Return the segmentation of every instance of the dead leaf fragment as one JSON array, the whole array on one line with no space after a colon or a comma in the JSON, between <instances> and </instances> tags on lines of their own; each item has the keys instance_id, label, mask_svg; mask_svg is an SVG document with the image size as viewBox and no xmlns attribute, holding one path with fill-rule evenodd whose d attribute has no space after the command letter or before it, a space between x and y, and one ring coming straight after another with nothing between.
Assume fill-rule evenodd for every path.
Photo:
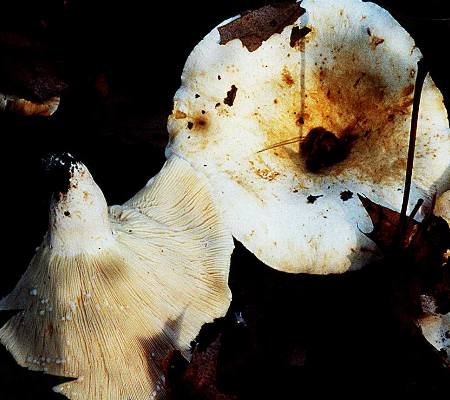
<instances>
[{"instance_id":1,"label":"dead leaf fragment","mask_svg":"<svg viewBox=\"0 0 450 400\"><path fill-rule=\"evenodd\" d=\"M240 39L242 43L250 53L256 50L275 33L280 33L285 27L294 23L305 11L298 3L280 3L282 4L268 5L250 12L231 22L218 28L220 35L220 44L224 45L235 39Z\"/></svg>"}]
</instances>

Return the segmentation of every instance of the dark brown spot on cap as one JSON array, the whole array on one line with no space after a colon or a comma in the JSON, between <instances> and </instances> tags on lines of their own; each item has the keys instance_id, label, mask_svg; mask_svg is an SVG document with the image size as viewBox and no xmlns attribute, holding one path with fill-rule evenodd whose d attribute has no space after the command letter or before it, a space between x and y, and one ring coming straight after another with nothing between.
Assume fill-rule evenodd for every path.
<instances>
[{"instance_id":1,"label":"dark brown spot on cap","mask_svg":"<svg viewBox=\"0 0 450 400\"><path fill-rule=\"evenodd\" d=\"M207 120L205 118L199 117L195 119L195 126L200 127L205 127L207 124Z\"/></svg>"},{"instance_id":2,"label":"dark brown spot on cap","mask_svg":"<svg viewBox=\"0 0 450 400\"><path fill-rule=\"evenodd\" d=\"M365 77L366 73L362 72L355 81L354 85L353 83L353 88L356 88L360 83L362 78L363 79Z\"/></svg>"},{"instance_id":3,"label":"dark brown spot on cap","mask_svg":"<svg viewBox=\"0 0 450 400\"><path fill-rule=\"evenodd\" d=\"M371 36L371 43L370 43L372 48L375 49L376 47L384 42L384 39L376 36Z\"/></svg>"},{"instance_id":4,"label":"dark brown spot on cap","mask_svg":"<svg viewBox=\"0 0 450 400\"><path fill-rule=\"evenodd\" d=\"M296 125L298 125L299 126L304 124L304 118L303 116L299 116L296 120Z\"/></svg>"},{"instance_id":5,"label":"dark brown spot on cap","mask_svg":"<svg viewBox=\"0 0 450 400\"><path fill-rule=\"evenodd\" d=\"M237 88L235 85L232 85L230 90L227 92L227 96L224 99L224 104L226 104L230 106L230 107L233 105L236 95L238 89ZM216 106L217 108L217 105Z\"/></svg>"},{"instance_id":6,"label":"dark brown spot on cap","mask_svg":"<svg viewBox=\"0 0 450 400\"><path fill-rule=\"evenodd\" d=\"M192 117L192 120L187 123L187 127L189 130L200 131L204 131L208 126L208 118L203 114L199 114L197 115Z\"/></svg>"},{"instance_id":7,"label":"dark brown spot on cap","mask_svg":"<svg viewBox=\"0 0 450 400\"><path fill-rule=\"evenodd\" d=\"M298 3L280 3L282 4L268 5L247 13L239 18L223 26L218 28L220 35L220 44L225 45L230 41L236 39L240 39L243 45L251 52L259 48L263 42L270 38L275 33L280 33L285 27L294 23L305 11Z\"/></svg>"},{"instance_id":8,"label":"dark brown spot on cap","mask_svg":"<svg viewBox=\"0 0 450 400\"><path fill-rule=\"evenodd\" d=\"M331 166L344 160L347 156L354 138L351 134L351 132L341 138L321 127L317 127L310 130L301 143L300 148L305 160L305 165L310 172L318 172L323 168Z\"/></svg>"}]
</instances>

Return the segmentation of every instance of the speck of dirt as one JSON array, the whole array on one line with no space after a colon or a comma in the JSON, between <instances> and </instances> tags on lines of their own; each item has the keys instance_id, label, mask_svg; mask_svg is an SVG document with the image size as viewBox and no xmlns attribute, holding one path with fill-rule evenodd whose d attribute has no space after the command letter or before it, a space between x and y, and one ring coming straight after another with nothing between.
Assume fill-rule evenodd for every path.
<instances>
[{"instance_id":1,"label":"speck of dirt","mask_svg":"<svg viewBox=\"0 0 450 400\"><path fill-rule=\"evenodd\" d=\"M70 212L69 211L65 211L64 214L65 216L69 217L70 216Z\"/></svg>"},{"instance_id":2,"label":"speck of dirt","mask_svg":"<svg viewBox=\"0 0 450 400\"><path fill-rule=\"evenodd\" d=\"M346 190L340 193L340 198L344 201L346 201L352 198L354 193L349 190Z\"/></svg>"},{"instance_id":3,"label":"speck of dirt","mask_svg":"<svg viewBox=\"0 0 450 400\"><path fill-rule=\"evenodd\" d=\"M236 95L238 88L234 85L232 85L230 90L227 92L227 96L224 99L224 104L226 104L231 107L234 103L235 97L236 99Z\"/></svg>"},{"instance_id":4,"label":"speck of dirt","mask_svg":"<svg viewBox=\"0 0 450 400\"><path fill-rule=\"evenodd\" d=\"M73 173L78 166L78 164L74 157L68 153L62 153L58 154L52 154L42 161L46 177L47 184L50 190L54 193L58 193L65 194L70 188L70 181Z\"/></svg>"},{"instance_id":5,"label":"speck of dirt","mask_svg":"<svg viewBox=\"0 0 450 400\"><path fill-rule=\"evenodd\" d=\"M307 203L310 204L314 204L317 199L321 197L323 197L323 195L309 195L307 198Z\"/></svg>"},{"instance_id":6,"label":"speck of dirt","mask_svg":"<svg viewBox=\"0 0 450 400\"><path fill-rule=\"evenodd\" d=\"M187 124L187 127L190 131L192 129L194 125L193 122L189 121Z\"/></svg>"}]
</instances>

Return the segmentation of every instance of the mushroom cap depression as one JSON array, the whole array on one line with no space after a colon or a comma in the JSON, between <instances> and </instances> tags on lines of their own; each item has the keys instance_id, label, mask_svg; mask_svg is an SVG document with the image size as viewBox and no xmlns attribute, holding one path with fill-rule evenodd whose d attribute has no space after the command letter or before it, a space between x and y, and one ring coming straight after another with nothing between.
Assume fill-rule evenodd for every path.
<instances>
[{"instance_id":1,"label":"mushroom cap depression","mask_svg":"<svg viewBox=\"0 0 450 400\"><path fill-rule=\"evenodd\" d=\"M374 4L355 0L306 0L300 4L269 6L227 21L211 31L193 50L186 63L182 76L182 85L175 95L173 110L168 122L170 140L165 155L175 154L189 161L194 168L208 177L218 204L233 235L267 265L282 271L324 274L341 272L362 267L370 258L377 256L376 247L361 231L371 231L371 222L355 193L365 194L374 201L395 210L401 207L417 61L422 57L412 38L387 11ZM428 76L422 92L410 208L422 197L426 199L448 181L449 127L442 95ZM271 148L279 142L297 142Z\"/></svg>"},{"instance_id":2,"label":"mushroom cap depression","mask_svg":"<svg viewBox=\"0 0 450 400\"><path fill-rule=\"evenodd\" d=\"M27 270L13 291L0 302L0 310L19 310L17 314L0 329L0 339L21 366L62 376L77 378L54 389L72 399L165 399L161 362L170 350L177 349L189 358L189 347L203 324L224 315L229 305L231 296L227 283L230 258L233 247L232 240L213 204L206 179L200 176L184 161L175 157L167 161L160 173L150 180L146 187L124 205L108 208L104 197L85 166L66 156L51 161L67 175L65 184L58 186L51 203L49 230Z\"/></svg>"}]
</instances>

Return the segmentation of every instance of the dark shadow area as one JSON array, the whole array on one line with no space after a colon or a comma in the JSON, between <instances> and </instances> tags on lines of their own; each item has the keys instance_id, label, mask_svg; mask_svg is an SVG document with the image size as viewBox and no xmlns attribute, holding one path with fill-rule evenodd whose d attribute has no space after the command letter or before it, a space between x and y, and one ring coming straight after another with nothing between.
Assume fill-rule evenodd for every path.
<instances>
[{"instance_id":1,"label":"dark shadow area","mask_svg":"<svg viewBox=\"0 0 450 400\"><path fill-rule=\"evenodd\" d=\"M2 377L1 381L3 386L1 393L1 400L19 400L49 399L62 400L61 395L52 391L52 388L71 379L49 375L41 372L31 371L21 367L17 364L10 353L2 346L0 346L0 373Z\"/></svg>"},{"instance_id":2,"label":"dark shadow area","mask_svg":"<svg viewBox=\"0 0 450 400\"><path fill-rule=\"evenodd\" d=\"M214 394L216 389L224 399L265 399L328 398L380 396L422 396L426 398L440 398L450 391L450 372L435 349L423 338L419 329L407 317L416 307L411 282L402 278L401 264L376 264L362 271L332 276L291 275L275 271L262 264L240 244L236 243L230 278L234 299L226 317L204 326L196 341L193 360L188 367L174 357L174 369L178 362L178 373L168 379L170 387L178 390L172 398L176 400L222 398L206 395L207 390L197 391L202 385Z\"/></svg>"}]
</instances>

